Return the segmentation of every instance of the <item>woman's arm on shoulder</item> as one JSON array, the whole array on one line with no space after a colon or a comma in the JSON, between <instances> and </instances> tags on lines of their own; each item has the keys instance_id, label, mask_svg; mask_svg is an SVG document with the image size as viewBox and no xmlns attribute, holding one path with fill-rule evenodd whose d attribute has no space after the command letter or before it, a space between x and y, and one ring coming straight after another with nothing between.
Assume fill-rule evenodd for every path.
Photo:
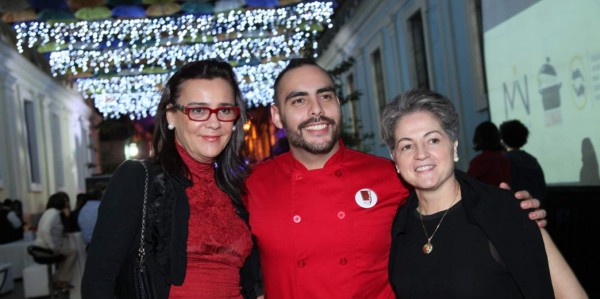
<instances>
[{"instance_id":1,"label":"woman's arm on shoulder","mask_svg":"<svg viewBox=\"0 0 600 299\"><path fill-rule=\"evenodd\" d=\"M558 249L546 230L542 228L541 231L547 256L554 293L557 299L566 298L571 299L588 298L588 296L570 267Z\"/></svg>"}]
</instances>

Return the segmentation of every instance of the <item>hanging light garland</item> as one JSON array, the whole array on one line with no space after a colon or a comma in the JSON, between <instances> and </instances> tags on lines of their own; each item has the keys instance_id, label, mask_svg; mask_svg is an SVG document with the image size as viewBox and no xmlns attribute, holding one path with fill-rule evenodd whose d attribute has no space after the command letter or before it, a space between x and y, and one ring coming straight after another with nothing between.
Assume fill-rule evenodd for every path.
<instances>
[{"instance_id":1,"label":"hanging light garland","mask_svg":"<svg viewBox=\"0 0 600 299\"><path fill-rule=\"evenodd\" d=\"M102 50L67 50L51 52L49 60L53 76L70 74L76 76L82 73L93 73L98 75L114 72L118 73L125 69L143 72L145 68L157 68L167 70L174 69L188 61L200 60L210 58L220 58L227 61L237 61L244 64L285 58L295 54L299 54L308 48L312 49L311 39L317 32L306 33L300 32L289 36L281 35L265 38L245 38L213 43L201 43L184 45L119 48Z\"/></svg>"},{"instance_id":2,"label":"hanging light garland","mask_svg":"<svg viewBox=\"0 0 600 299\"><path fill-rule=\"evenodd\" d=\"M77 86L80 92L86 96L93 99L96 107L104 117L117 118L123 115L129 115L132 119L145 117L149 115L154 116L160 97L160 92L165 83L173 73L169 73L103 78L84 78L76 79ZM249 107L255 107L272 103L273 95L272 85L277 74L287 65L287 60L256 65L249 65L239 66L234 68L242 93Z\"/></svg>"},{"instance_id":3,"label":"hanging light garland","mask_svg":"<svg viewBox=\"0 0 600 299\"><path fill-rule=\"evenodd\" d=\"M177 68L190 61L212 58L218 58L231 62L238 76L240 87L249 106L266 105L272 101L272 87L275 75L279 73L290 58L304 56L308 53L316 53L318 33L331 25L334 2L330 1L315 1L277 8L237 10L202 16L191 15L138 19L118 19L87 21L56 21L48 22L38 21L15 24L17 50L22 53L25 48L36 48L41 52L47 52L53 76L68 76L74 79L79 90L85 96L93 99L98 110L106 117L114 118L128 114L132 119L155 115L161 87Z\"/></svg>"},{"instance_id":4,"label":"hanging light garland","mask_svg":"<svg viewBox=\"0 0 600 299\"><path fill-rule=\"evenodd\" d=\"M215 15L166 17L147 19L126 19L91 21L65 22L58 21L50 22L37 21L24 23L18 23L14 25L17 41L17 49L22 53L23 47L32 48L45 44L52 43L59 47L63 45L75 49L84 49L97 48L106 42L113 42L118 43L126 40L130 44L142 44L153 43L157 46L162 43L182 43L186 41L196 41L205 42L212 38L218 39L239 38L245 35L277 35L285 31L310 31L314 30L313 26L328 26L333 12L333 2L309 2L287 7L272 9L237 10Z\"/></svg>"}]
</instances>

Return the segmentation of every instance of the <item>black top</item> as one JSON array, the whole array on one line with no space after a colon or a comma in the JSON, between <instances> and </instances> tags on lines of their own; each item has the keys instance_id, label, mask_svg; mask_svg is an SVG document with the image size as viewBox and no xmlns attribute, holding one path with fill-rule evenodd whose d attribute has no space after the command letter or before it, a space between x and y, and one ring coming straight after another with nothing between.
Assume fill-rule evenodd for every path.
<instances>
[{"instance_id":1,"label":"black top","mask_svg":"<svg viewBox=\"0 0 600 299\"><path fill-rule=\"evenodd\" d=\"M23 239L23 223L19 228L14 228L8 218L9 213L11 213L10 209L4 207L0 207L0 244L9 243L14 241Z\"/></svg>"},{"instance_id":2,"label":"black top","mask_svg":"<svg viewBox=\"0 0 600 299\"><path fill-rule=\"evenodd\" d=\"M535 223L527 218L527 211L522 211L512 193L479 182L467 177L464 173L455 172L461 186L462 200L451 208L432 239L433 251L428 255L423 253L422 248L427 241L416 208L418 204L415 192L411 193L407 203L399 209L394 221L389 267L390 282L397 298L554 298L547 261L541 234ZM430 237L444 212L422 217Z\"/></svg>"},{"instance_id":3,"label":"black top","mask_svg":"<svg viewBox=\"0 0 600 299\"><path fill-rule=\"evenodd\" d=\"M479 227L468 223L462 203L460 201L449 210L432 240L433 250L429 255L422 253L422 247L427 241L420 221L418 212L414 208L408 220L407 232L404 241L406 245L402 263L399 270L394 278L395 287L400 298L522 298L522 296L508 269L492 244ZM430 237L445 211L423 217L423 222Z\"/></svg>"},{"instance_id":4,"label":"black top","mask_svg":"<svg viewBox=\"0 0 600 299\"><path fill-rule=\"evenodd\" d=\"M97 221L88 253L82 285L82 299L99 298L135 298L134 285L134 264L140 241L140 236L145 173L143 166L138 161L125 161L114 173L101 202ZM189 204L185 189L190 183L188 179L164 173L159 165L147 163L149 170L149 180L147 214L148 227L145 236L147 247L146 258L152 284L156 290L158 298L167 298L171 284L181 285L185 278L187 252L186 254L189 213ZM255 246L241 271L241 279L242 293L245 298L255 298L254 288L258 277L258 255ZM247 222L249 217L243 206L233 203L240 217Z\"/></svg>"},{"instance_id":5,"label":"black top","mask_svg":"<svg viewBox=\"0 0 600 299\"><path fill-rule=\"evenodd\" d=\"M524 151L520 150L514 150L512 151L506 152L506 157L511 161L511 189L516 190L527 190L535 198L539 199L543 205L545 204L546 190L546 184L543 170L535 157Z\"/></svg>"}]
</instances>

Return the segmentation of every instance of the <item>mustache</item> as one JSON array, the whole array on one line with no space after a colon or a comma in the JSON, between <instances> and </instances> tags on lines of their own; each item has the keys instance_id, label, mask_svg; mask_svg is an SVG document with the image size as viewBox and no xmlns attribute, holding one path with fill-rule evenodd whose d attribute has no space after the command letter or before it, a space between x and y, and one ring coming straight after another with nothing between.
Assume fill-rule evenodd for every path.
<instances>
[{"instance_id":1,"label":"mustache","mask_svg":"<svg viewBox=\"0 0 600 299\"><path fill-rule=\"evenodd\" d=\"M298 128L299 130L313 123L320 122L322 121L328 124L332 125L336 123L334 120L328 117L324 116L320 116L318 117L314 117L303 122L298 125Z\"/></svg>"}]
</instances>

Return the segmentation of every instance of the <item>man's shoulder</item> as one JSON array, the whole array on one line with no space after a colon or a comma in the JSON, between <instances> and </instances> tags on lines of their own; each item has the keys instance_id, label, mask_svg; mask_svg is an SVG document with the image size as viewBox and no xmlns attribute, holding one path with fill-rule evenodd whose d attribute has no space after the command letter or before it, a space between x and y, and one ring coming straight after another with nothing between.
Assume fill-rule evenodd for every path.
<instances>
[{"instance_id":1,"label":"man's shoulder","mask_svg":"<svg viewBox=\"0 0 600 299\"><path fill-rule=\"evenodd\" d=\"M250 182L257 180L262 180L266 176L272 176L276 172L285 171L286 167L283 167L282 164L285 159L290 159L288 158L284 157L290 153L286 153L279 155L272 158L265 159L252 166L249 174L246 181L247 185Z\"/></svg>"},{"instance_id":2,"label":"man's shoulder","mask_svg":"<svg viewBox=\"0 0 600 299\"><path fill-rule=\"evenodd\" d=\"M274 168L280 167L280 165L284 160L288 159L289 152L282 154L272 157L263 160L252 166L252 173L264 171L268 171Z\"/></svg>"},{"instance_id":3,"label":"man's shoulder","mask_svg":"<svg viewBox=\"0 0 600 299\"><path fill-rule=\"evenodd\" d=\"M367 165L374 167L389 167L393 166L393 161L387 158L382 157L363 152L356 150L347 148L345 155L345 161L352 163L357 163Z\"/></svg>"}]
</instances>

